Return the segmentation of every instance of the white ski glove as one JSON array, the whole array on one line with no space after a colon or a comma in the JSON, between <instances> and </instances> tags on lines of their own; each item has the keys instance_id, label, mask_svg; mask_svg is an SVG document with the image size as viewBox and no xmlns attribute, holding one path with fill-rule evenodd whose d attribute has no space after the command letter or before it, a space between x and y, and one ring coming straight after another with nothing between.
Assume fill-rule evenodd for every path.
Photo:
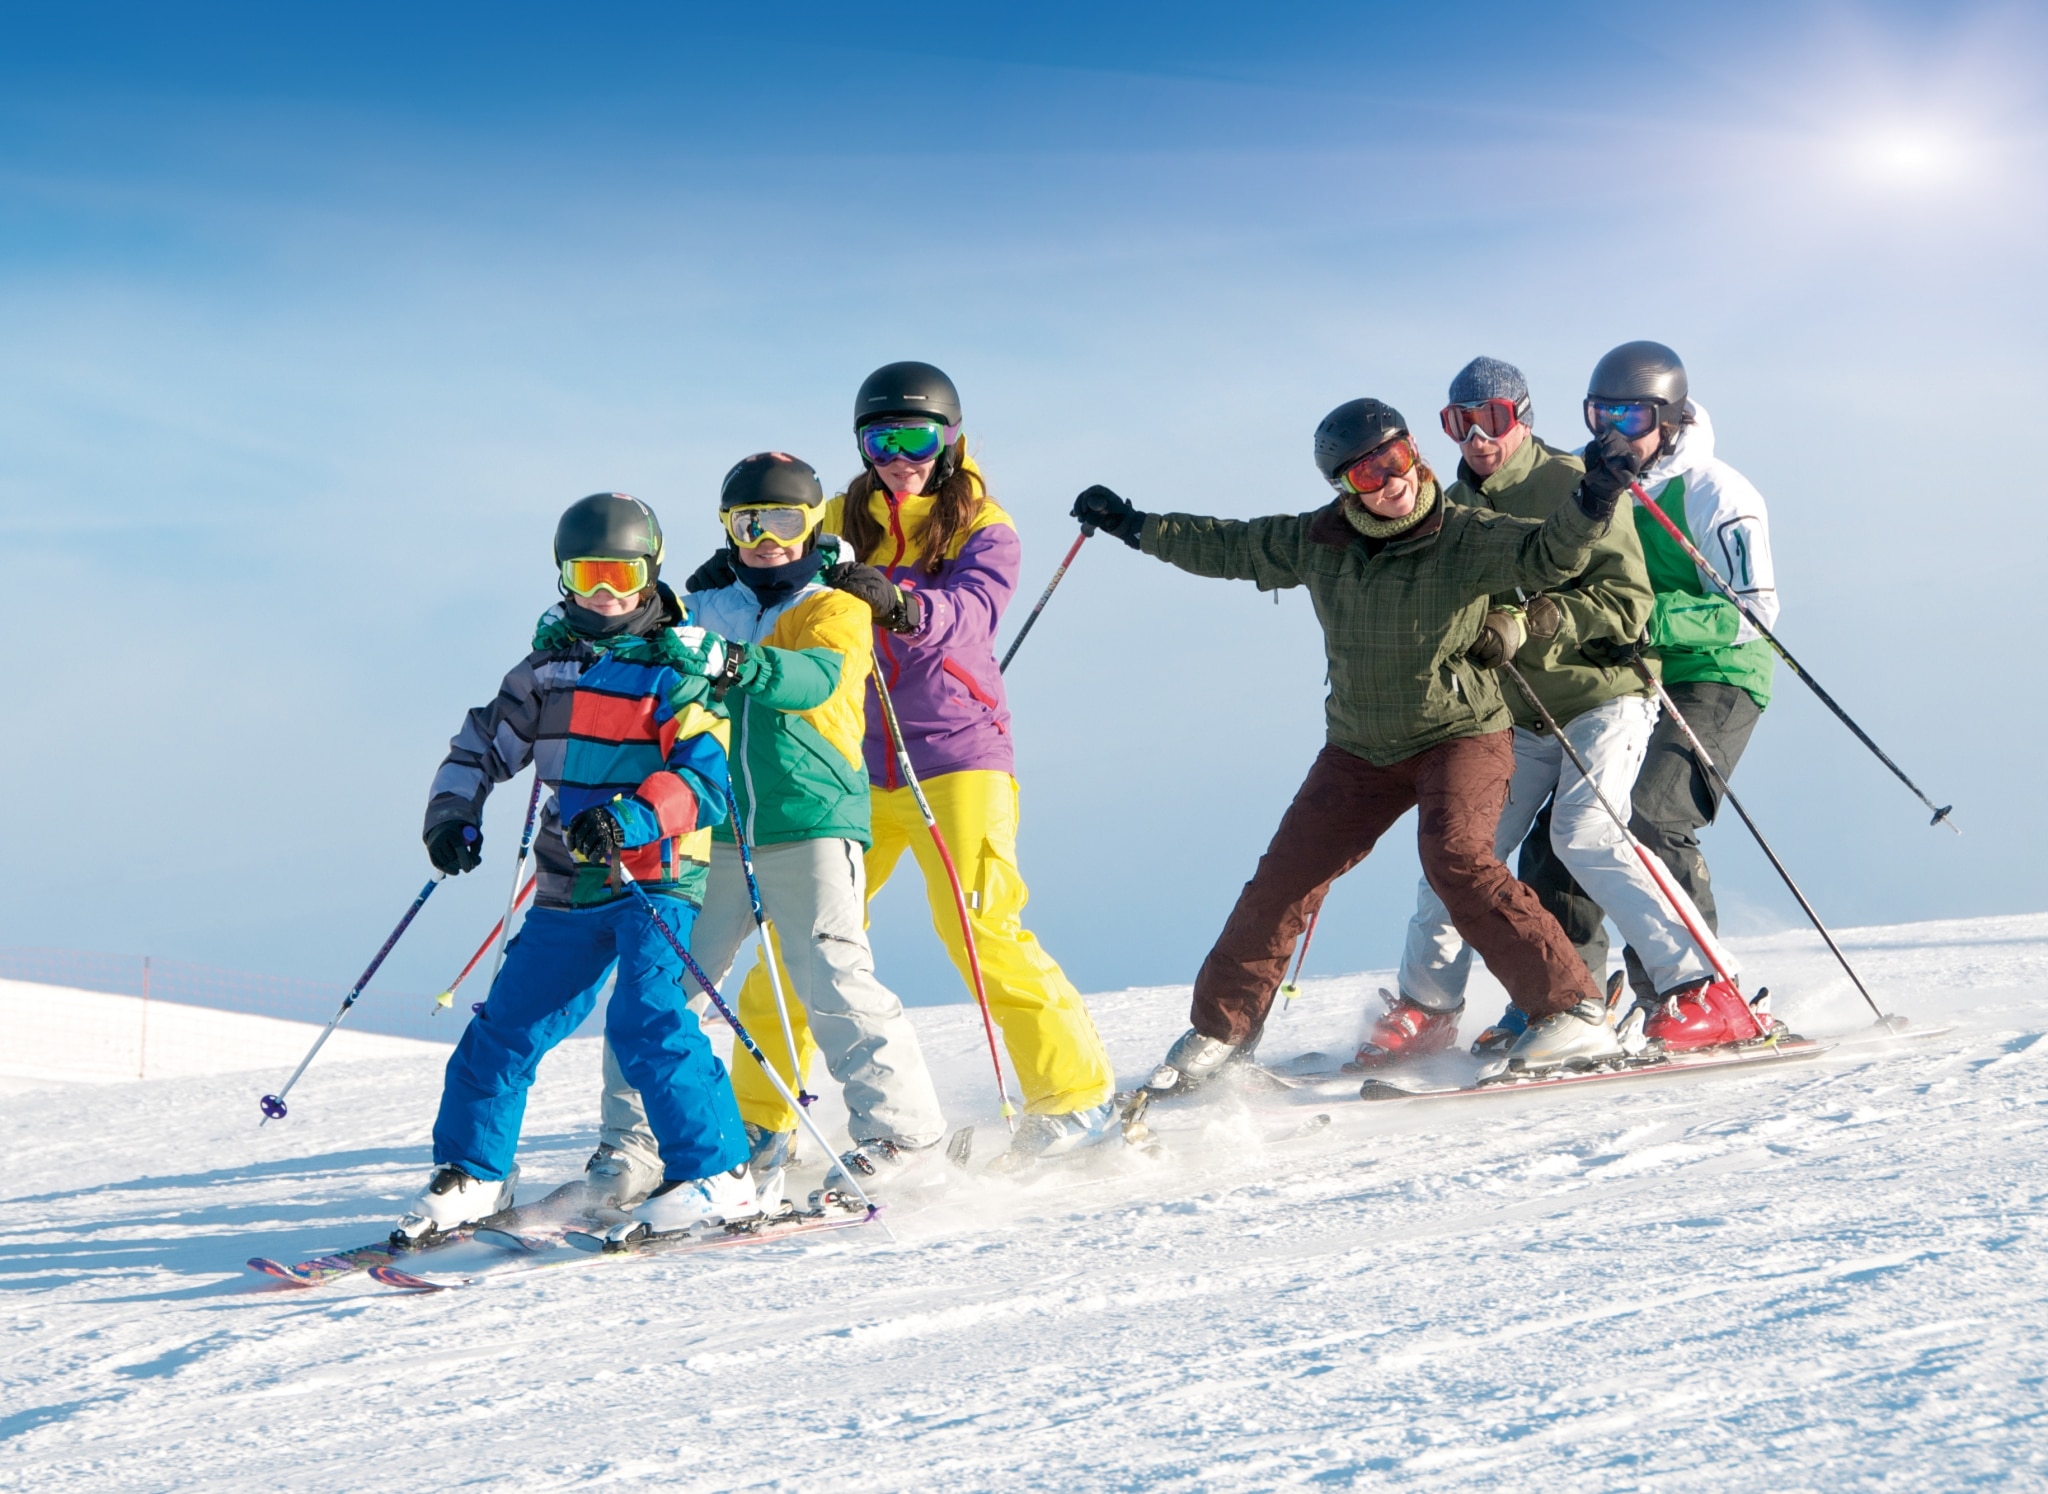
<instances>
[{"instance_id":1,"label":"white ski glove","mask_svg":"<svg viewBox=\"0 0 2048 1494\"><path fill-rule=\"evenodd\" d=\"M685 657L679 665L685 672L714 679L724 672L726 661L725 642L720 636L703 627L693 624L674 629L675 636L685 651Z\"/></svg>"}]
</instances>

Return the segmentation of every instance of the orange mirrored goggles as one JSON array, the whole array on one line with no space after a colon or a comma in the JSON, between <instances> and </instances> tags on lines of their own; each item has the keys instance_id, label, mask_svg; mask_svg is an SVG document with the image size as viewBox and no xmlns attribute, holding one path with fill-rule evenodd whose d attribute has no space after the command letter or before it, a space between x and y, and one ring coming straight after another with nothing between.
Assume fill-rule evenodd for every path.
<instances>
[{"instance_id":1,"label":"orange mirrored goggles","mask_svg":"<svg viewBox=\"0 0 2048 1494\"><path fill-rule=\"evenodd\" d=\"M621 599L630 599L646 589L651 580L651 566L647 559L580 558L562 561L560 566L562 585L570 592L579 596L591 596L602 589Z\"/></svg>"},{"instance_id":2,"label":"orange mirrored goggles","mask_svg":"<svg viewBox=\"0 0 2048 1494\"><path fill-rule=\"evenodd\" d=\"M1390 478L1404 475L1413 470L1419 460L1419 454L1411 438L1405 432L1376 447L1344 468L1333 481L1333 485L1352 494L1360 495L1378 492Z\"/></svg>"}]
</instances>

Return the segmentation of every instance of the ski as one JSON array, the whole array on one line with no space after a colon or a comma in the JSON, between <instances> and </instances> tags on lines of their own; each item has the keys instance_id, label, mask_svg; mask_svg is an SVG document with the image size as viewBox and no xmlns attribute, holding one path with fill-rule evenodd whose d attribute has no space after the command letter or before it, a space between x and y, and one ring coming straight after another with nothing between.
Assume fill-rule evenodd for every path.
<instances>
[{"instance_id":1,"label":"ski","mask_svg":"<svg viewBox=\"0 0 2048 1494\"><path fill-rule=\"evenodd\" d=\"M568 1230L559 1239L512 1236L519 1250L535 1257L522 1264L464 1272L420 1273L387 1262L368 1267L368 1274L382 1285L419 1294L481 1286L542 1272L773 1242L792 1237L865 1225L874 1217L866 1210L841 1215L792 1211L774 1218L677 1233L618 1241L584 1231Z\"/></svg>"},{"instance_id":2,"label":"ski","mask_svg":"<svg viewBox=\"0 0 2048 1494\"><path fill-rule=\"evenodd\" d=\"M1333 1055L1319 1050L1311 1050L1282 1061L1273 1067L1296 1087L1375 1073L1397 1074L1413 1064L1394 1063L1369 1069L1351 1060L1338 1061ZM1950 1034L1958 1030L1955 1024L1911 1026L1903 1017L1893 1016L1880 1023L1821 1039L1832 1047L1853 1049L1884 1044L1925 1041Z\"/></svg>"},{"instance_id":3,"label":"ski","mask_svg":"<svg viewBox=\"0 0 2048 1494\"><path fill-rule=\"evenodd\" d=\"M489 1234L517 1236L522 1228L574 1219L579 1215L584 1182L579 1179L556 1188L539 1201L503 1211L484 1220L419 1241L404 1241L394 1234L380 1241L288 1264L268 1257L252 1257L245 1263L247 1269L297 1287L316 1287L349 1275L358 1274ZM576 1207L563 1211L573 1195ZM499 1243L494 1238L483 1243Z\"/></svg>"},{"instance_id":4,"label":"ski","mask_svg":"<svg viewBox=\"0 0 2048 1494\"><path fill-rule=\"evenodd\" d=\"M1370 1102L1435 1099L1529 1092L1562 1087L1780 1064L1816 1057L1835 1048L1835 1043L1798 1038L1790 1038L1749 1047L1702 1050L1696 1053L1618 1060L1589 1069L1564 1070L1526 1077L1512 1074L1461 1085L1403 1085L1386 1079L1370 1079L1361 1087L1360 1098Z\"/></svg>"}]
</instances>

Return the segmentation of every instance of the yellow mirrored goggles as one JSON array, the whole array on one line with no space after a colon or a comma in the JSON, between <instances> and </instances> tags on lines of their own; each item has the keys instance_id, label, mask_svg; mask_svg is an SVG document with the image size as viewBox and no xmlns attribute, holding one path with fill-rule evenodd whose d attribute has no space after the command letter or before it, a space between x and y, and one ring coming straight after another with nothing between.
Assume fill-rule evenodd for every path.
<instances>
[{"instance_id":1,"label":"yellow mirrored goggles","mask_svg":"<svg viewBox=\"0 0 2048 1494\"><path fill-rule=\"evenodd\" d=\"M759 505L730 508L722 515L726 528L736 544L743 548L751 548L771 539L783 544L797 544L806 539L822 520L824 507L811 508L795 505Z\"/></svg>"},{"instance_id":2,"label":"yellow mirrored goggles","mask_svg":"<svg viewBox=\"0 0 2048 1494\"><path fill-rule=\"evenodd\" d=\"M647 559L579 558L560 562L562 585L576 596L590 596L602 589L623 600L633 598L650 584L650 563Z\"/></svg>"}]
</instances>

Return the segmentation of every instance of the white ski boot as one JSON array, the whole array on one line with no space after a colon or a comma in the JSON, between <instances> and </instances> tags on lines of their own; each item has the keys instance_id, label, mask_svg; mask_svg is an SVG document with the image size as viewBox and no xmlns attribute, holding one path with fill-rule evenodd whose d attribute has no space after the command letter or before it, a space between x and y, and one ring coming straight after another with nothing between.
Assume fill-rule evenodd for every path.
<instances>
[{"instance_id":1,"label":"white ski boot","mask_svg":"<svg viewBox=\"0 0 2048 1494\"><path fill-rule=\"evenodd\" d=\"M1484 1064L1479 1076L1482 1081L1508 1072L1545 1073L1562 1068L1588 1068L1624 1056L1624 1050L1609 1022L1609 1007L1598 999L1586 998L1571 1009L1533 1021L1526 1032L1504 1053Z\"/></svg>"},{"instance_id":2,"label":"white ski boot","mask_svg":"<svg viewBox=\"0 0 2048 1494\"><path fill-rule=\"evenodd\" d=\"M1007 1151L990 1163L990 1171L1013 1172L1107 1139L1117 1131L1120 1111L1114 1098L1096 1106L1060 1114L1026 1114Z\"/></svg>"},{"instance_id":3,"label":"white ski boot","mask_svg":"<svg viewBox=\"0 0 2048 1494\"><path fill-rule=\"evenodd\" d=\"M661 1235L685 1232L699 1225L740 1222L761 1215L762 1209L751 1173L745 1163L733 1170L697 1180L664 1182L634 1208L632 1219L608 1231L608 1238L626 1241L643 1233Z\"/></svg>"},{"instance_id":4,"label":"white ski boot","mask_svg":"<svg viewBox=\"0 0 2048 1494\"><path fill-rule=\"evenodd\" d=\"M827 1171L820 1187L809 1196L814 1211L832 1202L858 1209L859 1202L851 1184L856 1183L871 1201L877 1199L877 1185L900 1186L926 1170L924 1164L939 1157L937 1140L915 1147L888 1137L859 1143L841 1156Z\"/></svg>"},{"instance_id":5,"label":"white ski boot","mask_svg":"<svg viewBox=\"0 0 2048 1494\"><path fill-rule=\"evenodd\" d=\"M1170 1094L1176 1096L1193 1091L1210 1081L1241 1056L1244 1050L1238 1045L1205 1036L1191 1027L1170 1049L1164 1060L1147 1081L1145 1087L1161 1096Z\"/></svg>"},{"instance_id":6,"label":"white ski boot","mask_svg":"<svg viewBox=\"0 0 2048 1494\"><path fill-rule=\"evenodd\" d=\"M585 1174L587 1200L590 1207L624 1212L628 1210L662 1184L662 1168L659 1158L636 1148L621 1148L602 1142L586 1163Z\"/></svg>"},{"instance_id":7,"label":"white ski boot","mask_svg":"<svg viewBox=\"0 0 2048 1494\"><path fill-rule=\"evenodd\" d=\"M516 1166L501 1180L477 1179L455 1164L439 1166L407 1214L402 1217L394 1233L410 1241L421 1241L464 1225L475 1223L512 1206L519 1174Z\"/></svg>"}]
</instances>

